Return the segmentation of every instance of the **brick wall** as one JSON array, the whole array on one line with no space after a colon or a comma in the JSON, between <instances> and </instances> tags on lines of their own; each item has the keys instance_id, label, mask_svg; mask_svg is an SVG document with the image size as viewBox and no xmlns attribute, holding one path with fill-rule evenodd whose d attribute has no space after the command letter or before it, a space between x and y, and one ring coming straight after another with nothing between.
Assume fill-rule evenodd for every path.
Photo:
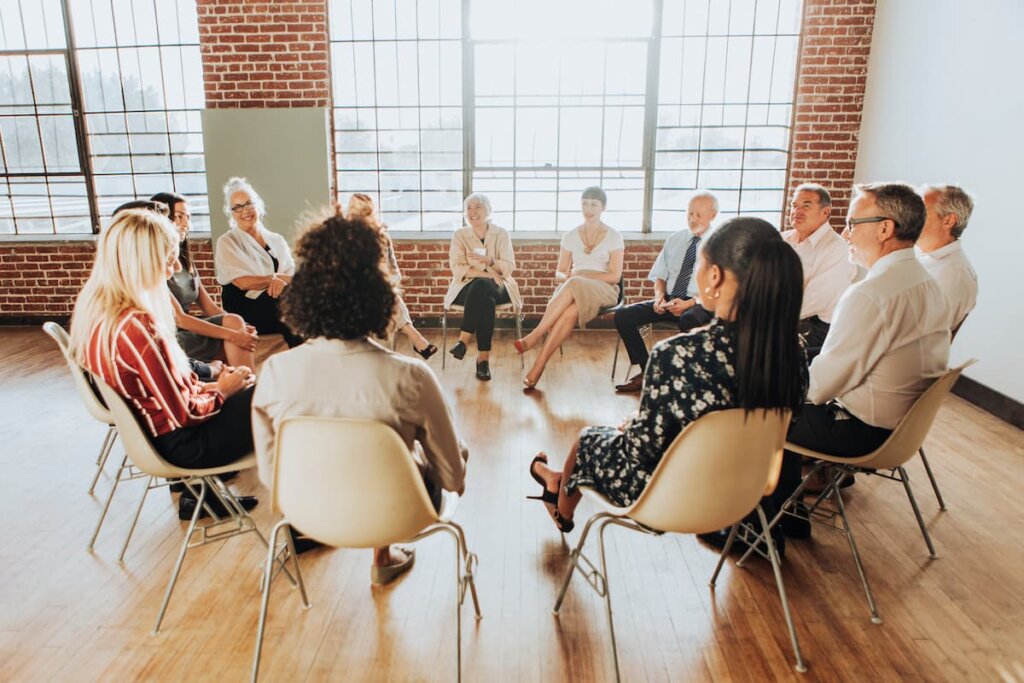
<instances>
[{"instance_id":1,"label":"brick wall","mask_svg":"<svg viewBox=\"0 0 1024 683\"><path fill-rule=\"evenodd\" d=\"M804 7L802 49L799 60L788 185L790 189L803 182L817 182L826 187L832 196L833 208L831 223L834 228L842 229L850 197L856 163L867 69L875 11L875 0L805 0Z\"/></svg>"},{"instance_id":2,"label":"brick wall","mask_svg":"<svg viewBox=\"0 0 1024 683\"><path fill-rule=\"evenodd\" d=\"M94 243L41 243L30 245L0 245L0 278L5 284L0 290L0 316L19 321L36 321L46 318L63 319L71 315L75 297L89 274L94 254ZM418 241L396 242L396 252L403 275L404 296L414 319L434 323L440 318L442 301L450 280L447 241ZM518 268L516 278L524 298L524 313L531 319L539 319L556 284L553 276L558 256L558 243L538 242L517 242L515 246ZM645 278L660 248L660 242L627 242L624 270L627 298L633 300L649 298L653 291ZM209 292L219 301L219 288L213 276L212 249L210 240L194 240L191 252Z\"/></svg>"},{"instance_id":3,"label":"brick wall","mask_svg":"<svg viewBox=\"0 0 1024 683\"><path fill-rule=\"evenodd\" d=\"M197 0L197 9L207 108L274 107L328 107L331 102L326 0L275 0L271 2L242 2L238 0Z\"/></svg>"}]
</instances>

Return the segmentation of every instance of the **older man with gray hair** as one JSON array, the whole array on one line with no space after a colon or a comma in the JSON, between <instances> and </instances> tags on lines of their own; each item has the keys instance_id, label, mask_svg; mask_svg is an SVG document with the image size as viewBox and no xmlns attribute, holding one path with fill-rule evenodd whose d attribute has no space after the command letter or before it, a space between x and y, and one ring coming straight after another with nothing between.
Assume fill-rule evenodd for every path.
<instances>
[{"instance_id":1,"label":"older man with gray hair","mask_svg":"<svg viewBox=\"0 0 1024 683\"><path fill-rule=\"evenodd\" d=\"M961 246L959 238L967 226L974 206L973 198L963 189L954 185L925 185L919 191L925 204L927 215L924 226L915 248L918 259L938 283L949 305L950 329L955 333L976 304L978 287L977 276Z\"/></svg>"}]
</instances>

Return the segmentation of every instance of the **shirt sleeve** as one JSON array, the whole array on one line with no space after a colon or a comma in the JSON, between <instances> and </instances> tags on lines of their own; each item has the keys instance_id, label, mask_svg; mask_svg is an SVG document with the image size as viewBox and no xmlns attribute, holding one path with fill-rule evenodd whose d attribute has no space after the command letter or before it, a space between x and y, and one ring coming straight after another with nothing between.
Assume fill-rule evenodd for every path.
<instances>
[{"instance_id":1,"label":"shirt sleeve","mask_svg":"<svg viewBox=\"0 0 1024 683\"><path fill-rule=\"evenodd\" d=\"M453 277L454 282L462 282L465 278L470 268L466 255L466 251L463 243L459 235L461 231L456 231L452 237L449 250L449 262Z\"/></svg>"},{"instance_id":2,"label":"shirt sleeve","mask_svg":"<svg viewBox=\"0 0 1024 683\"><path fill-rule=\"evenodd\" d=\"M656 281L657 279L668 280L669 273L666 254L666 250L668 246L668 240L666 240L653 265L648 276L648 280L652 282Z\"/></svg>"},{"instance_id":3,"label":"shirt sleeve","mask_svg":"<svg viewBox=\"0 0 1024 683\"><path fill-rule=\"evenodd\" d=\"M860 385L890 345L885 316L875 301L855 289L849 289L842 297L837 305L831 326L820 353L813 361L810 367L810 383L807 400L815 404L822 404L839 397Z\"/></svg>"},{"instance_id":4,"label":"shirt sleeve","mask_svg":"<svg viewBox=\"0 0 1024 683\"><path fill-rule=\"evenodd\" d=\"M815 262L812 270L804 273L804 295L800 316L802 318L824 314L850 284L853 279L855 268L848 260L847 251L842 245L832 246Z\"/></svg>"},{"instance_id":5,"label":"shirt sleeve","mask_svg":"<svg viewBox=\"0 0 1024 683\"><path fill-rule=\"evenodd\" d=\"M229 233L220 237L217 241L215 255L215 268L217 281L223 286L231 283L237 278L254 274L251 264L238 243L233 239Z\"/></svg>"},{"instance_id":6,"label":"shirt sleeve","mask_svg":"<svg viewBox=\"0 0 1024 683\"><path fill-rule=\"evenodd\" d=\"M516 264L512 242L507 232L501 229L495 244L495 265L505 279L510 278L516 269Z\"/></svg>"},{"instance_id":7,"label":"shirt sleeve","mask_svg":"<svg viewBox=\"0 0 1024 683\"><path fill-rule=\"evenodd\" d=\"M425 364L414 369L419 387L418 402L414 408L416 421L416 439L421 444L428 469L434 481L446 490L456 492L462 489L465 481L466 463L468 452L458 438L450 410L437 379Z\"/></svg>"}]
</instances>

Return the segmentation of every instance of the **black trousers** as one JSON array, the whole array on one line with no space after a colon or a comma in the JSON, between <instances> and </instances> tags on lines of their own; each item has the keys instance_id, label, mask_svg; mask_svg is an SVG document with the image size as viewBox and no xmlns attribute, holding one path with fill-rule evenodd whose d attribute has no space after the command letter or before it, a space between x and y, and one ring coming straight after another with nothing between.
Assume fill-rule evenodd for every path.
<instances>
[{"instance_id":1,"label":"black trousers","mask_svg":"<svg viewBox=\"0 0 1024 683\"><path fill-rule=\"evenodd\" d=\"M800 413L792 422L787 433L787 440L797 445L839 457L859 457L875 451L891 434L892 430L872 426L851 415L835 403L820 405L805 404ZM775 492L770 496L773 515L798 487L802 477L801 469L803 458L800 454L785 450L780 478Z\"/></svg>"},{"instance_id":2,"label":"black trousers","mask_svg":"<svg viewBox=\"0 0 1024 683\"><path fill-rule=\"evenodd\" d=\"M254 388L250 387L229 397L217 415L198 425L176 429L153 440L156 449L164 459L176 466L197 469L223 466L231 463L252 451L254 447L251 423L251 406Z\"/></svg>"},{"instance_id":3,"label":"black trousers","mask_svg":"<svg viewBox=\"0 0 1024 683\"><path fill-rule=\"evenodd\" d=\"M511 302L506 288L498 285L492 278L475 278L460 291L452 303L465 307L460 330L475 335L478 350L484 352L490 351L491 347L495 322L495 306Z\"/></svg>"},{"instance_id":4,"label":"black trousers","mask_svg":"<svg viewBox=\"0 0 1024 683\"><path fill-rule=\"evenodd\" d=\"M799 334L806 344L808 362L812 361L820 352L830 327L829 323L824 322L817 316L812 316L799 321L798 328Z\"/></svg>"},{"instance_id":5,"label":"black trousers","mask_svg":"<svg viewBox=\"0 0 1024 683\"><path fill-rule=\"evenodd\" d=\"M255 299L251 299L245 296L245 292L232 284L222 286L222 300L224 309L228 312L238 314L249 324L253 325L259 334L282 334L289 347L294 347L301 344L304 340L292 332L290 328L281 321L279 309L279 300L272 297L265 292Z\"/></svg>"},{"instance_id":6,"label":"black trousers","mask_svg":"<svg viewBox=\"0 0 1024 683\"><path fill-rule=\"evenodd\" d=\"M615 325L624 344L631 363L645 369L649 354L639 330L642 326L657 322L669 322L676 323L680 331L684 332L706 324L712 320L713 316L699 305L695 305L678 317L670 313L657 313L654 309L654 301L650 300L627 306L616 311L614 318Z\"/></svg>"}]
</instances>

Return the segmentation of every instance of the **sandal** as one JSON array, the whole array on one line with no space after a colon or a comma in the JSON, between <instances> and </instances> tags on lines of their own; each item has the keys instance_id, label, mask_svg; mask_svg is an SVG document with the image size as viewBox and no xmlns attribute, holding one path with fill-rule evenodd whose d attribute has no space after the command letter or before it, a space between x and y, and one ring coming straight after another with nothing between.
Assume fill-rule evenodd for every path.
<instances>
[{"instance_id":1,"label":"sandal","mask_svg":"<svg viewBox=\"0 0 1024 683\"><path fill-rule=\"evenodd\" d=\"M437 346L433 344L429 344L428 346L421 350L416 350L416 354L417 353L425 360L427 360L437 352L438 350Z\"/></svg>"},{"instance_id":2,"label":"sandal","mask_svg":"<svg viewBox=\"0 0 1024 683\"><path fill-rule=\"evenodd\" d=\"M551 504L552 506L549 511L559 531L564 534L571 532L574 528L574 520L571 518L567 519L562 516L558 509L558 493L544 488L540 496L527 496L527 499L539 500L546 504Z\"/></svg>"},{"instance_id":3,"label":"sandal","mask_svg":"<svg viewBox=\"0 0 1024 683\"><path fill-rule=\"evenodd\" d=\"M548 465L548 459L545 453L538 453L538 455L534 457L529 466L528 470L532 478L542 487L546 487L546 482L541 476L534 471L533 466L539 462L545 465Z\"/></svg>"}]
</instances>

